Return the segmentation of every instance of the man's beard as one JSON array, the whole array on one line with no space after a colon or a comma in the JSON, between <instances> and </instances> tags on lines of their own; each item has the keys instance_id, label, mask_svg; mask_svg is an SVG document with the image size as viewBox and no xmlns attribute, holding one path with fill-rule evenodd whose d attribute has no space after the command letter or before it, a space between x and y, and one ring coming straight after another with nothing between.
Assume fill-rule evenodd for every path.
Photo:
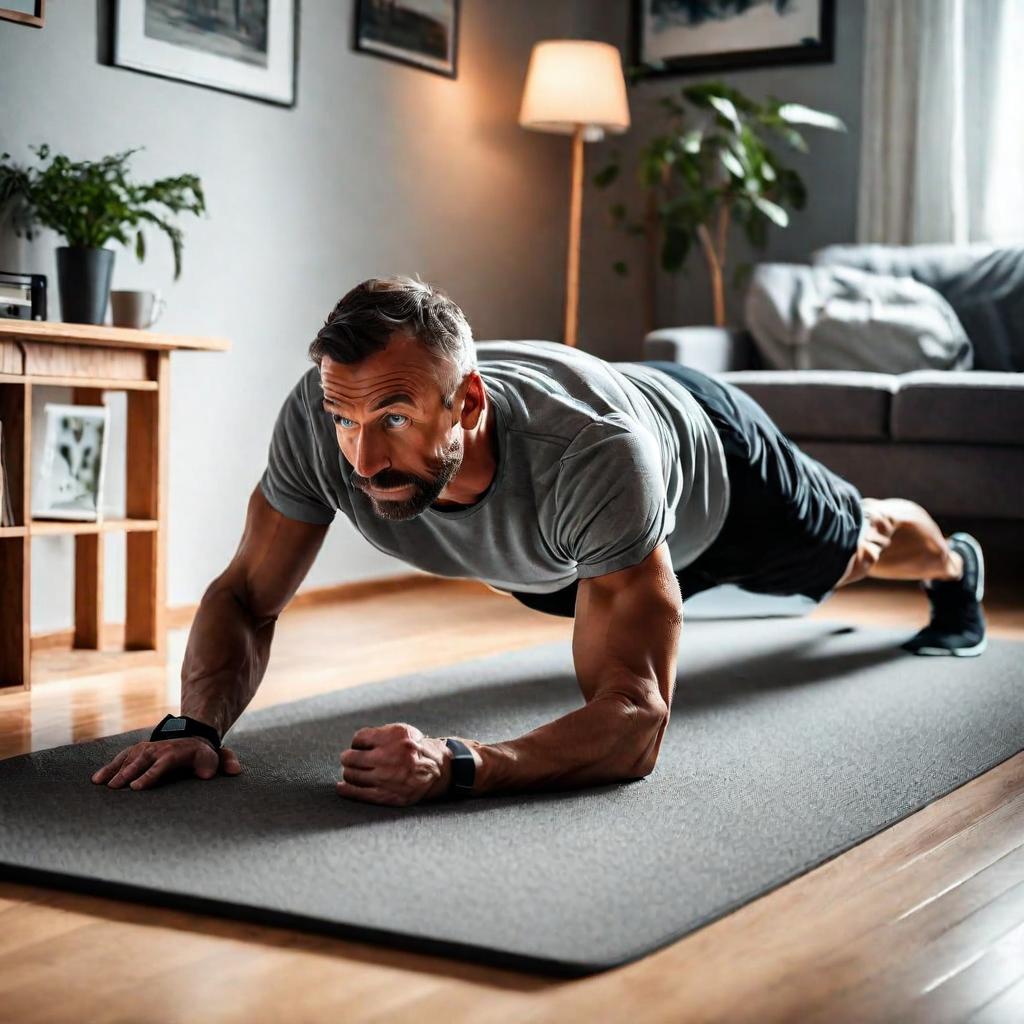
<instances>
[{"instance_id":1,"label":"man's beard","mask_svg":"<svg viewBox=\"0 0 1024 1024\"><path fill-rule=\"evenodd\" d=\"M430 460L430 470L434 477L429 480L407 474L396 473L386 470L372 478L364 478L352 472L351 483L366 493L371 502L374 512L381 518L394 521L408 520L422 514L438 497L460 468L463 460L463 447L460 438L455 438L440 458ZM396 487L411 483L413 488L409 495L398 500L383 499L366 491L367 486L382 488Z\"/></svg>"}]
</instances>

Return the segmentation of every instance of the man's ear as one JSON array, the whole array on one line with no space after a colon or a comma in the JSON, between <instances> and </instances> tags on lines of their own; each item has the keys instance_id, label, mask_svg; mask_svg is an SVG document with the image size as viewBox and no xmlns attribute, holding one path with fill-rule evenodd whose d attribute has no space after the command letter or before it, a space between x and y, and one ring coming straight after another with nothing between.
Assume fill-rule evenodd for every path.
<instances>
[{"instance_id":1,"label":"man's ear","mask_svg":"<svg viewBox=\"0 0 1024 1024\"><path fill-rule=\"evenodd\" d=\"M484 385L478 371L472 370L457 390L453 408L457 411L453 425L457 422L461 422L462 427L467 430L472 429L478 422L484 407Z\"/></svg>"}]
</instances>

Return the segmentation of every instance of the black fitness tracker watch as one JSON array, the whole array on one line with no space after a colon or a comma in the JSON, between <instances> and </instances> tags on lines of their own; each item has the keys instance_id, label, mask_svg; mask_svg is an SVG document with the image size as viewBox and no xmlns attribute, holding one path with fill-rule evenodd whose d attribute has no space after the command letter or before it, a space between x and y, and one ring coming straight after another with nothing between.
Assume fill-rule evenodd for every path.
<instances>
[{"instance_id":1,"label":"black fitness tracker watch","mask_svg":"<svg viewBox=\"0 0 1024 1024\"><path fill-rule=\"evenodd\" d=\"M168 713L153 731L150 737L151 741L155 740L170 739L194 736L202 738L211 743L215 750L219 750L221 745L221 739L216 729L207 724L186 716L175 716Z\"/></svg>"},{"instance_id":2,"label":"black fitness tracker watch","mask_svg":"<svg viewBox=\"0 0 1024 1024\"><path fill-rule=\"evenodd\" d=\"M460 740L452 738L445 738L446 745L453 752L451 784L448 791L449 795L462 798L471 796L475 777L475 762L474 757L468 746Z\"/></svg>"}]
</instances>

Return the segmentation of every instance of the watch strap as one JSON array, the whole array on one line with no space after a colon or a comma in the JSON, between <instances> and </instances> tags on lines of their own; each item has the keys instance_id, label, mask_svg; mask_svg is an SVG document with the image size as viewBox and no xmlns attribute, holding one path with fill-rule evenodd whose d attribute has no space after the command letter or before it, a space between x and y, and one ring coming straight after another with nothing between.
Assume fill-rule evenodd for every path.
<instances>
[{"instance_id":1,"label":"watch strap","mask_svg":"<svg viewBox=\"0 0 1024 1024\"><path fill-rule=\"evenodd\" d=\"M221 739L216 729L208 724L186 716L168 714L156 727L150 736L150 740L175 739L193 736L207 740L216 750L220 749Z\"/></svg>"},{"instance_id":2,"label":"watch strap","mask_svg":"<svg viewBox=\"0 0 1024 1024\"><path fill-rule=\"evenodd\" d=\"M451 796L465 797L471 795L475 777L476 768L474 756L468 746L460 740L452 738L446 738L446 744L453 754L452 763L452 777L450 786L448 791Z\"/></svg>"}]
</instances>

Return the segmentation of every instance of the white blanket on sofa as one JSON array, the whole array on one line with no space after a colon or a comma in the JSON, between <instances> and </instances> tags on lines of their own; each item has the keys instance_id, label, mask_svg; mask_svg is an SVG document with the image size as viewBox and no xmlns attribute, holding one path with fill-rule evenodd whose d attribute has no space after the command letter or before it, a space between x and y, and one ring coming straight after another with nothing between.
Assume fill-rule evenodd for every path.
<instances>
[{"instance_id":1,"label":"white blanket on sofa","mask_svg":"<svg viewBox=\"0 0 1024 1024\"><path fill-rule=\"evenodd\" d=\"M780 369L848 369L900 374L919 369L970 369L974 363L971 343L951 306L936 290L911 278L874 274L849 267L770 263L757 266L747 293L745 310L747 325L767 366Z\"/></svg>"}]
</instances>

